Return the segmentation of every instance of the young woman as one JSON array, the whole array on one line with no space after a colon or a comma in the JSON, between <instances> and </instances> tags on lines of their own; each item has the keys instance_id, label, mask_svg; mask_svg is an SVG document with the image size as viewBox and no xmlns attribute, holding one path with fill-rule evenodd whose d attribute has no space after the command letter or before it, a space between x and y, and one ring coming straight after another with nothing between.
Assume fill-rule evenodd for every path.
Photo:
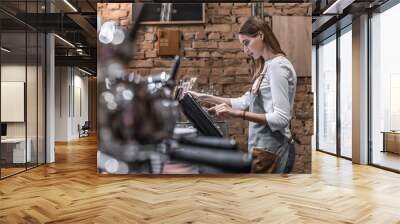
<instances>
[{"instance_id":1,"label":"young woman","mask_svg":"<svg viewBox=\"0 0 400 224\"><path fill-rule=\"evenodd\" d=\"M252 88L242 96L238 98L225 98L194 92L190 92L194 97L201 101L205 101L216 105L208 110L215 112L217 116L228 116L243 119L249 121L248 151L254 155L258 151L263 151L276 156L274 172L279 173L287 173L291 171L294 161L294 146L289 126L290 123L297 82L296 73L290 61L285 57L285 53L281 49L279 43L268 24L260 18L254 17L250 17L241 25L238 37L240 42L243 46L244 52L250 56L252 60L253 82Z\"/></svg>"}]
</instances>

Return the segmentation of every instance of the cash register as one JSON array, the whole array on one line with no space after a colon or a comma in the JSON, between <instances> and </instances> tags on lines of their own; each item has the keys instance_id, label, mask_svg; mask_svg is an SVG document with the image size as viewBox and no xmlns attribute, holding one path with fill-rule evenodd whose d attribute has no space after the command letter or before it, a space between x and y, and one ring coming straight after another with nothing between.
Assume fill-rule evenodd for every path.
<instances>
[{"instance_id":1,"label":"cash register","mask_svg":"<svg viewBox=\"0 0 400 224\"><path fill-rule=\"evenodd\" d=\"M179 102L185 115L188 119L202 135L206 136L215 137L224 137L222 132L221 131L217 126L207 111L204 110L200 105L193 97L190 93L185 93L183 97L179 100Z\"/></svg>"}]
</instances>

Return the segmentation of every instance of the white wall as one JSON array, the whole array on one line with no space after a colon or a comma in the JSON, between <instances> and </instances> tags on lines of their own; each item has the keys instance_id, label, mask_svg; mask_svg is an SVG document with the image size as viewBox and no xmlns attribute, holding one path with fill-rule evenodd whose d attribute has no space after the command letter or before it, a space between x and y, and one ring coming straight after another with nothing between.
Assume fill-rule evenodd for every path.
<instances>
[{"instance_id":1,"label":"white wall","mask_svg":"<svg viewBox=\"0 0 400 224\"><path fill-rule=\"evenodd\" d=\"M18 81L25 82L26 67L21 65L2 65L1 68L1 80L4 81ZM25 122L10 122L12 123L7 123L7 137L25 137ZM7 110L7 108L1 108L1 110Z\"/></svg>"},{"instance_id":2,"label":"white wall","mask_svg":"<svg viewBox=\"0 0 400 224\"><path fill-rule=\"evenodd\" d=\"M25 138L26 135L31 144L30 146L32 153L33 162L36 162L36 157L39 158L39 163L44 163L44 152L45 148L44 135L45 134L44 127L45 123L43 109L44 111L44 95L45 91L43 88L44 85L43 80L44 75L40 66L39 67L30 65L27 66L19 64L3 64L1 67L1 82L24 82L26 89L26 98L22 104L25 104L19 109L8 107L2 107L1 109L3 113L17 113L11 110L21 110L22 116L26 113L26 121L23 117L23 121L19 122L7 122L7 138ZM18 91L22 94L24 94L24 89ZM2 98L8 96L2 94ZM37 153L39 153L38 157L37 157Z\"/></svg>"},{"instance_id":3,"label":"white wall","mask_svg":"<svg viewBox=\"0 0 400 224\"><path fill-rule=\"evenodd\" d=\"M68 67L56 67L55 70L55 141L68 141L68 116L69 118L68 110L68 106L69 108L68 102L69 98L68 93L69 92L68 87L70 82L68 74Z\"/></svg>"},{"instance_id":4,"label":"white wall","mask_svg":"<svg viewBox=\"0 0 400 224\"><path fill-rule=\"evenodd\" d=\"M75 68L69 67L56 67L56 75L55 108L55 124L56 128L55 137L55 141L67 141L79 138L78 128L78 124L83 125L88 119L88 78L82 75L85 75Z\"/></svg>"}]
</instances>

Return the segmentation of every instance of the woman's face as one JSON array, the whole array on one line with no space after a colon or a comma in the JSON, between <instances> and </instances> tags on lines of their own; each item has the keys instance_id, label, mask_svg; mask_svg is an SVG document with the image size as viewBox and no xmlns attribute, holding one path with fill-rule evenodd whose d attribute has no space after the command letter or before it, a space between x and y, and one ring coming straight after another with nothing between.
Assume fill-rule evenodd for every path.
<instances>
[{"instance_id":1,"label":"woman's face","mask_svg":"<svg viewBox=\"0 0 400 224\"><path fill-rule=\"evenodd\" d=\"M264 49L264 45L262 35L261 33L260 33L253 37L251 37L243 34L239 34L238 37L240 42L243 46L243 49L246 54L252 57L254 58L252 59L257 59L262 56L263 51Z\"/></svg>"}]
</instances>

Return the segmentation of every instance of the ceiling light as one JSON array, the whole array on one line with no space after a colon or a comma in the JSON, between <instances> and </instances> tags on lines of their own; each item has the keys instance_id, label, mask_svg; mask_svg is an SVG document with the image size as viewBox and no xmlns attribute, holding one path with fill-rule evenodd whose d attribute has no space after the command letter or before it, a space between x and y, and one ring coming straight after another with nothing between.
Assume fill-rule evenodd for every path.
<instances>
[{"instance_id":1,"label":"ceiling light","mask_svg":"<svg viewBox=\"0 0 400 224\"><path fill-rule=\"evenodd\" d=\"M78 67L78 71L79 70L84 73L90 76L93 75L87 71L82 69Z\"/></svg>"},{"instance_id":2,"label":"ceiling light","mask_svg":"<svg viewBox=\"0 0 400 224\"><path fill-rule=\"evenodd\" d=\"M10 53L12 51L4 47L1 47L1 49L0 47L1 51L3 51L7 53Z\"/></svg>"},{"instance_id":3,"label":"ceiling light","mask_svg":"<svg viewBox=\"0 0 400 224\"><path fill-rule=\"evenodd\" d=\"M342 14L344 9L346 8L354 2L356 0L337 0L325 10L324 11L322 14L326 15L327 14Z\"/></svg>"},{"instance_id":4,"label":"ceiling light","mask_svg":"<svg viewBox=\"0 0 400 224\"><path fill-rule=\"evenodd\" d=\"M60 36L56 34L53 35L71 47L75 48L75 45L74 45L70 42Z\"/></svg>"},{"instance_id":5,"label":"ceiling light","mask_svg":"<svg viewBox=\"0 0 400 224\"><path fill-rule=\"evenodd\" d=\"M64 4L65 2L73 11L78 12L78 10L69 2L67 1L69 0L64 0Z\"/></svg>"}]
</instances>

